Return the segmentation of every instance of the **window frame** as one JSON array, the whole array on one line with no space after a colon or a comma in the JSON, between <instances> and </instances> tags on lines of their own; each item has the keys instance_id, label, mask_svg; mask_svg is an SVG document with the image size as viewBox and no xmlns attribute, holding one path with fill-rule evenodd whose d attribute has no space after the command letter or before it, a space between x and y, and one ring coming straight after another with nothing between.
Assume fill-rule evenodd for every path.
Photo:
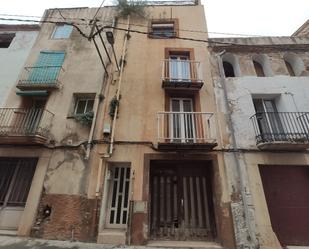
<instances>
[{"instance_id":1,"label":"window frame","mask_svg":"<svg viewBox=\"0 0 309 249\"><path fill-rule=\"evenodd\" d=\"M53 30L51 37L51 39L56 40L63 40L68 39L70 38L73 31L73 27L72 25L64 24L56 24ZM71 30L67 37L55 37L56 32L58 28L64 27L66 26L70 26L71 28Z\"/></svg>"},{"instance_id":2,"label":"window frame","mask_svg":"<svg viewBox=\"0 0 309 249\"><path fill-rule=\"evenodd\" d=\"M148 38L155 39L172 39L178 36L179 34L179 23L178 19L153 19L149 21L148 32ZM153 28L154 23L156 25L162 25L162 33L164 32L164 28L163 25L172 24L173 24L173 35L169 36L160 36L153 34L154 31Z\"/></svg>"},{"instance_id":3,"label":"window frame","mask_svg":"<svg viewBox=\"0 0 309 249\"><path fill-rule=\"evenodd\" d=\"M74 103L74 108L73 115L75 116L79 116L84 115L89 112L93 111L94 102L95 100L94 95L93 97L89 96L88 97L86 96L76 96ZM76 112L78 108L78 103L82 102L80 101L86 101L86 102L83 113L76 113ZM92 106L92 107L91 111L85 111L88 109L89 101L93 101Z\"/></svg>"}]
</instances>

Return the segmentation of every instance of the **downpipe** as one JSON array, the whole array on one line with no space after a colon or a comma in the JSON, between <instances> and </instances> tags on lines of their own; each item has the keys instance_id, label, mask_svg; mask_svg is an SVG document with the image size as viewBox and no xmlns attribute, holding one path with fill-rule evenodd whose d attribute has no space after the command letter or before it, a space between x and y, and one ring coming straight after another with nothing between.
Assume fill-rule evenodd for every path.
<instances>
[{"instance_id":1,"label":"downpipe","mask_svg":"<svg viewBox=\"0 0 309 249\"><path fill-rule=\"evenodd\" d=\"M241 191L240 189L242 200L243 200L244 210L245 225L246 225L249 236L248 241L251 241L253 243L252 248L259 248L258 242L250 221L250 213L248 200L247 196L251 192L246 188L244 176L242 172L242 168L238 159L241 153L237 152L237 144L235 134L235 130L232 122L231 111L229 107L228 100L228 96L226 86L225 76L222 59L222 55L227 51L224 50L216 55L218 62L219 69L220 75L220 80L222 84L223 93L224 97L224 104L227 111L227 119L228 127L231 133L232 144L234 152L232 153L234 161L236 165L237 171L239 178L240 185Z\"/></svg>"}]
</instances>

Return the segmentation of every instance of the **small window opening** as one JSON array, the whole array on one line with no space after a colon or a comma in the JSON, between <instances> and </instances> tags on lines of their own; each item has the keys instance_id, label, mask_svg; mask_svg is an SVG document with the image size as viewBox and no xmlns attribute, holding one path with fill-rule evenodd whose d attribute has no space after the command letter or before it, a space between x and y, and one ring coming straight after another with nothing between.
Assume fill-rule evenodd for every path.
<instances>
[{"instance_id":1,"label":"small window opening","mask_svg":"<svg viewBox=\"0 0 309 249\"><path fill-rule=\"evenodd\" d=\"M290 76L295 76L295 73L291 65L288 61L285 60L285 64L286 66Z\"/></svg>"},{"instance_id":2,"label":"small window opening","mask_svg":"<svg viewBox=\"0 0 309 249\"><path fill-rule=\"evenodd\" d=\"M149 37L152 38L160 38L158 39L171 38L176 37L176 34L175 21L169 21L163 22L165 21L158 22L154 22L154 20L151 24Z\"/></svg>"},{"instance_id":3,"label":"small window opening","mask_svg":"<svg viewBox=\"0 0 309 249\"><path fill-rule=\"evenodd\" d=\"M258 77L265 77L265 75L262 65L258 62L257 61L253 61L254 66L256 74Z\"/></svg>"},{"instance_id":4,"label":"small window opening","mask_svg":"<svg viewBox=\"0 0 309 249\"><path fill-rule=\"evenodd\" d=\"M0 34L0 48L9 48L10 45L15 36L15 33L9 33L11 34L4 33L6 34Z\"/></svg>"},{"instance_id":5,"label":"small window opening","mask_svg":"<svg viewBox=\"0 0 309 249\"><path fill-rule=\"evenodd\" d=\"M56 26L54 32L52 36L53 39L65 39L69 38L73 29L73 26L71 25L64 24L60 24Z\"/></svg>"},{"instance_id":6,"label":"small window opening","mask_svg":"<svg viewBox=\"0 0 309 249\"><path fill-rule=\"evenodd\" d=\"M79 98L78 100L77 98L74 114L77 115L81 115L92 111L93 109L94 99L92 98Z\"/></svg>"},{"instance_id":7,"label":"small window opening","mask_svg":"<svg viewBox=\"0 0 309 249\"><path fill-rule=\"evenodd\" d=\"M235 77L235 74L233 66L231 63L224 61L223 64L224 71L225 75L225 77Z\"/></svg>"}]
</instances>

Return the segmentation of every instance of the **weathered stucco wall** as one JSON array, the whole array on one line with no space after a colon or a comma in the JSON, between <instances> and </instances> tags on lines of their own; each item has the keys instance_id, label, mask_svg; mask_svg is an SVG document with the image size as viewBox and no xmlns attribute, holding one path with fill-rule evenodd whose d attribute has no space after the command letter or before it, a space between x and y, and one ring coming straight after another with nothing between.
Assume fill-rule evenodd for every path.
<instances>
[{"instance_id":1,"label":"weathered stucco wall","mask_svg":"<svg viewBox=\"0 0 309 249\"><path fill-rule=\"evenodd\" d=\"M308 165L307 153L273 153L257 150L254 128L250 117L256 113L252 98L274 98L279 112L308 112L309 102L306 97L309 93L308 60L308 52L299 52L296 48L301 49L308 44L308 39L280 38L256 38L214 39L214 40L246 45L250 46L235 45L231 46L218 44L213 50L211 62L218 113L222 136L222 146L227 149L239 149L238 153L232 151L224 153L225 162L229 167L226 174L230 177L228 182L231 190L243 188L246 196L249 222L261 248L282 248L272 228L258 166L263 165ZM227 54L233 56L238 63L240 74L235 77L220 78L218 63L218 55L223 57ZM288 54L300 58L302 69L299 76L290 76L284 60ZM253 59L262 56L267 60L267 68L272 76L262 77L257 77L253 63ZM232 133L228 124L229 120L228 113L229 111L236 141L235 148L233 144ZM226 110L223 83L226 87L228 108ZM236 173L235 157L241 169L240 174ZM239 186L239 177L243 178L243 186ZM236 238L241 235L241 231L236 231ZM290 50L285 50L290 45ZM297 50L291 51L292 47ZM225 50L222 55L218 54Z\"/></svg>"},{"instance_id":2,"label":"weathered stucco wall","mask_svg":"<svg viewBox=\"0 0 309 249\"><path fill-rule=\"evenodd\" d=\"M6 31L2 31L0 28L0 34L5 33L15 33L15 37L14 37L12 42L8 48L0 48L0 66L1 64L0 71L0 106L3 107L6 100L10 91L14 86L29 54L38 34L38 30L30 31L14 30L8 31L6 27Z\"/></svg>"}]
</instances>

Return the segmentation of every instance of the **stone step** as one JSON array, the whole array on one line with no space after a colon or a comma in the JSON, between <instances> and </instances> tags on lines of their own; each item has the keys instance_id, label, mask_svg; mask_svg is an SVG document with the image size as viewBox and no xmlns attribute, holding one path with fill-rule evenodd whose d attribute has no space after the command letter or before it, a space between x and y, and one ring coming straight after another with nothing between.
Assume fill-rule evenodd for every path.
<instances>
[{"instance_id":1,"label":"stone step","mask_svg":"<svg viewBox=\"0 0 309 249\"><path fill-rule=\"evenodd\" d=\"M209 249L223 249L223 247L219 244L215 242L195 241L148 241L147 246L147 248L165 248L165 249L169 248L186 249L190 248L191 249L202 249L200 248Z\"/></svg>"}]
</instances>

